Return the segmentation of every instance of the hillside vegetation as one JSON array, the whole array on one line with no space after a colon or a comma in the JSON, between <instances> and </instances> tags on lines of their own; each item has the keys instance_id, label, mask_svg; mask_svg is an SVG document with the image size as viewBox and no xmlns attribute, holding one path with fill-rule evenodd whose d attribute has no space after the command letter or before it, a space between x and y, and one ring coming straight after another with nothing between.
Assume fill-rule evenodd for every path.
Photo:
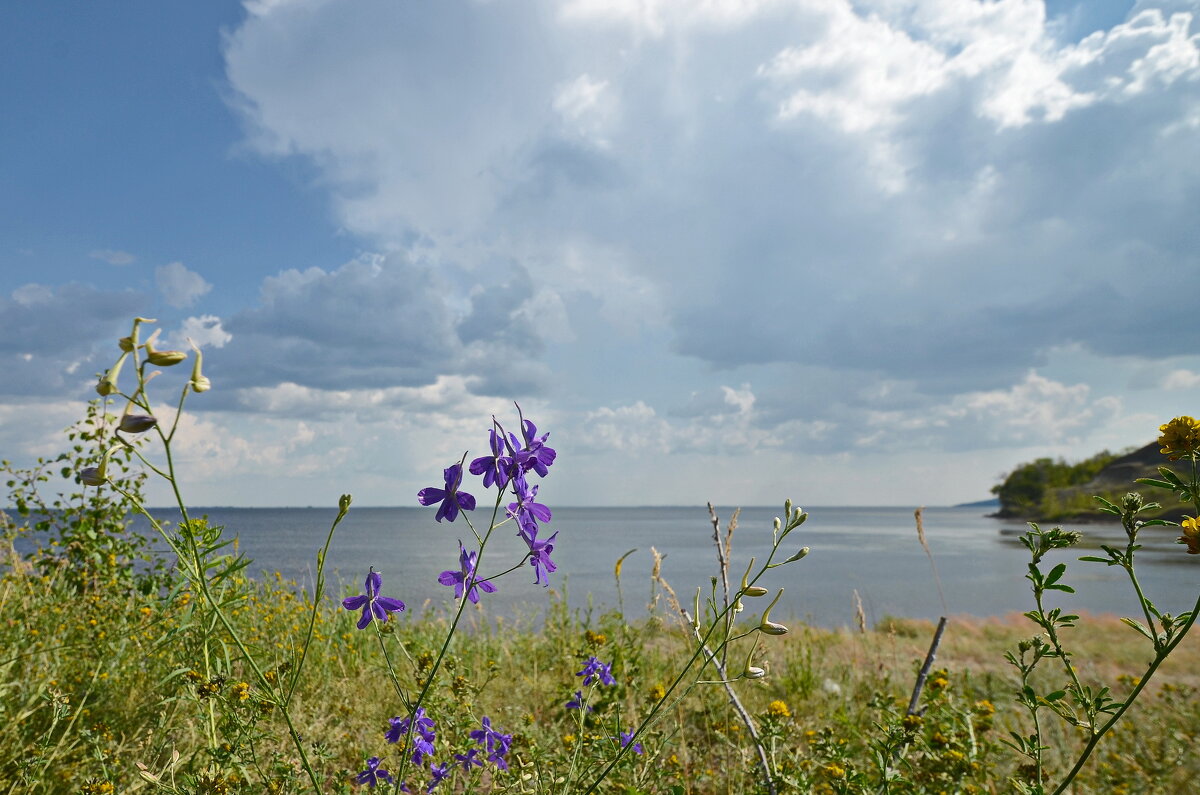
<instances>
[{"instance_id":1,"label":"hillside vegetation","mask_svg":"<svg viewBox=\"0 0 1200 795\"><path fill-rule=\"evenodd\" d=\"M1019 465L991 490L1001 502L997 516L1038 521L1089 520L1103 518L1092 495L1099 495L1118 503L1124 494L1136 490L1148 496L1149 490L1135 483L1136 478L1160 477L1158 467L1167 462L1155 441L1142 447L1114 454L1106 450L1081 461L1070 464L1063 459L1042 458ZM1177 519L1182 510L1180 503L1159 492L1154 498L1164 506L1158 515Z\"/></svg>"}]
</instances>

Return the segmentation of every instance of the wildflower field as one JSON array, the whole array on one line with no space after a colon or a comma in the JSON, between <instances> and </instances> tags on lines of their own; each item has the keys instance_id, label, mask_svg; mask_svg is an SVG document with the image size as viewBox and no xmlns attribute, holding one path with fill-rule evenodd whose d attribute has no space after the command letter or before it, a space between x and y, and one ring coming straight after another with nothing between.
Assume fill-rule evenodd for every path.
<instances>
[{"instance_id":1,"label":"wildflower field","mask_svg":"<svg viewBox=\"0 0 1200 795\"><path fill-rule=\"evenodd\" d=\"M353 500L331 506L329 539L314 555L317 577L311 588L253 569L222 529L189 514L170 449L187 396L211 389L197 350L170 422L160 421L147 386L158 371L186 361L185 352L156 350L138 320L96 389L103 398L63 437L66 453L23 470L4 463L10 516L0 518L0 793L96 793L489 792L506 793L1193 792L1200 768L1192 749L1200 727L1200 647L1190 634L1197 608L1175 615L1155 605L1136 574L1137 534L1161 507L1136 493L1102 507L1125 528L1128 543L1076 561L1077 532L1033 526L1022 540L1029 552L1030 612L996 621L953 617L940 626L897 618L835 632L771 619L784 583L803 585L805 512L787 501L773 527L751 528L711 517L715 572L708 583L674 583L656 560L648 617L571 610L556 589L554 515L539 490L561 465L548 437L516 407L511 429L495 417L480 423L485 456L445 463L439 483L413 495L435 521L465 525L441 572L428 573L446 588L450 608L406 606L403 582L383 577L364 559L361 588L333 594L325 582L324 559ZM1163 477L1140 482L1181 503L1181 554L1200 553L1197 519L1182 512L1200 513L1200 422L1183 416L1162 425ZM1116 566L1126 571L1142 613L1129 618L1077 615L1042 605L1046 591L1071 592L1070 577L1084 566ZM513 575L547 583L545 621L523 624L488 613L488 597ZM166 478L180 501L172 517L150 516L141 500L146 477ZM528 549L518 560L491 560L487 542L497 532L518 534ZM766 561L737 555L734 530L773 538ZM147 515L168 553L157 553L128 527L133 513ZM135 372L131 385L119 381L127 362ZM619 589L622 561L612 561Z\"/></svg>"}]
</instances>

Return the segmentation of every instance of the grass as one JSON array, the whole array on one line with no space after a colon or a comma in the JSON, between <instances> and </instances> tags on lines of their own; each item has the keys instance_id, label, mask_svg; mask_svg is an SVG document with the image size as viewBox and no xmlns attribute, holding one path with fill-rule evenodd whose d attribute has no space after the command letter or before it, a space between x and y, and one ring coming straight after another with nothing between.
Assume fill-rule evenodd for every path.
<instances>
[{"instance_id":1,"label":"grass","mask_svg":"<svg viewBox=\"0 0 1200 795\"><path fill-rule=\"evenodd\" d=\"M197 623L202 615L188 591L145 595L102 585L78 594L66 578L41 574L11 557L0 576L0 793L90 793L154 791L150 776L187 793L292 792L304 789L294 752L269 695L260 691L217 629ZM1010 729L1029 732L1011 698L1018 679L1001 655L1036 629L1022 617L951 619L924 695L925 717L905 720L904 709L934 628L928 622L889 617L865 633L800 626L769 644L767 678L736 685L742 701L759 724L780 774L794 791L835 792L874 790L880 777L879 742L888 735L904 739L896 766L905 776L890 791L1008 792L1018 759L997 741ZM508 773L452 779L441 791L564 792L613 753L615 734L654 704L690 649L686 634L670 616L658 614L632 623L611 612L589 621L556 599L542 625L490 619L472 610L468 631L456 637L451 658L432 689L427 711L438 718L438 758L467 750L467 734L484 714L515 737ZM403 684L414 687L438 649L449 619L438 609L417 610L389 623L384 635L354 629L355 616L328 603L317 610L315 636L290 711L330 792L346 792L370 755L394 771L400 762L382 737L389 717L404 713L379 654L384 641ZM1080 792L1187 792L1200 769L1190 749L1200 729L1200 645L1189 637L1078 782ZM733 793L760 792L755 753L720 687L698 685L644 739L645 754L627 756L601 792ZM306 632L312 604L279 575L225 583L228 611L282 686L287 681ZM1114 617L1086 615L1071 639L1083 680L1118 681L1127 690L1134 684L1124 672L1141 670L1147 662L1133 632ZM580 684L575 674L591 654L612 662L618 685L593 690L587 715L563 707ZM1083 739L1056 725L1051 768ZM202 656L206 634L218 652Z\"/></svg>"}]
</instances>

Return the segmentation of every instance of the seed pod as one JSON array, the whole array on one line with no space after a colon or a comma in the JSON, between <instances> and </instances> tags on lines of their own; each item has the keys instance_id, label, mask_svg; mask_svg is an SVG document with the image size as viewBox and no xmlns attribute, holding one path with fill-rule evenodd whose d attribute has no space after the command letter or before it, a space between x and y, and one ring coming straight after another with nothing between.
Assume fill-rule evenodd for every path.
<instances>
[{"instance_id":1,"label":"seed pod","mask_svg":"<svg viewBox=\"0 0 1200 795\"><path fill-rule=\"evenodd\" d=\"M136 434L145 432L157 425L157 419L149 415L138 415L128 414L122 417L119 426L119 430L123 432Z\"/></svg>"},{"instance_id":2,"label":"seed pod","mask_svg":"<svg viewBox=\"0 0 1200 795\"><path fill-rule=\"evenodd\" d=\"M760 624L759 628L763 633L776 636L785 634L789 631L787 627L769 620L769 615L771 610L782 596L783 589L781 588L775 598L764 612Z\"/></svg>"},{"instance_id":3,"label":"seed pod","mask_svg":"<svg viewBox=\"0 0 1200 795\"><path fill-rule=\"evenodd\" d=\"M123 352L112 368L110 368L97 384L96 389L97 393L102 396L107 396L119 391L117 383L121 369L125 361L128 356L128 352Z\"/></svg>"}]
</instances>

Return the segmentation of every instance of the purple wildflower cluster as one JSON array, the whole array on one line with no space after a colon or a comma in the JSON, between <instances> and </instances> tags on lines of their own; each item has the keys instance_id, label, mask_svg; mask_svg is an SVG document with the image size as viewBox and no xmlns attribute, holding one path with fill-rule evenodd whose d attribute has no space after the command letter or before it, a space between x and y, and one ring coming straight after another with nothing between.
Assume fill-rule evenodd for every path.
<instances>
[{"instance_id":1,"label":"purple wildflower cluster","mask_svg":"<svg viewBox=\"0 0 1200 795\"><path fill-rule=\"evenodd\" d=\"M528 546L528 560L535 573L535 583L549 585L549 574L555 572L557 567L551 557L557 532L544 537L541 525L551 521L551 509L536 500L539 486L528 483L531 476L545 477L556 458L556 451L546 445L549 433L539 434L535 424L523 416L518 405L521 436L508 432L493 418L493 426L489 431L490 454L473 459L468 466L469 473L481 476L484 488L496 487L502 493L509 489L515 500L507 505L506 514L516 522L519 536ZM418 492L418 502L425 506L439 505L435 518L439 522L444 518L453 522L461 511L470 511L476 508L475 496L461 490L462 461L444 470L444 488L428 487ZM463 549L460 542L460 569L443 571L439 576L440 584L455 587L455 597L478 603L480 590L490 594L496 589L489 581L475 581L476 552Z\"/></svg>"},{"instance_id":2,"label":"purple wildflower cluster","mask_svg":"<svg viewBox=\"0 0 1200 795\"><path fill-rule=\"evenodd\" d=\"M407 735L412 731L413 735L412 750L412 763L420 765L425 757L433 755L435 738L434 721L426 715L424 708L418 707L412 716L403 718L395 717L389 719L390 727L385 733L385 738L389 744L397 744L402 737Z\"/></svg>"},{"instance_id":3,"label":"purple wildflower cluster","mask_svg":"<svg viewBox=\"0 0 1200 795\"><path fill-rule=\"evenodd\" d=\"M585 663L584 668L575 674L584 677L583 682L583 686L589 686L598 679L605 685L611 685L615 684L615 680L611 672L611 664L607 664L603 663L594 656L590 656Z\"/></svg>"},{"instance_id":4,"label":"purple wildflower cluster","mask_svg":"<svg viewBox=\"0 0 1200 795\"><path fill-rule=\"evenodd\" d=\"M493 728L488 717L483 716L481 729L470 732L469 737L483 747L487 760L493 763L501 770L507 770L508 766L505 757L511 746L513 735L503 733ZM464 763L464 769L469 769L469 764ZM474 752L478 749L470 749Z\"/></svg>"}]
</instances>

